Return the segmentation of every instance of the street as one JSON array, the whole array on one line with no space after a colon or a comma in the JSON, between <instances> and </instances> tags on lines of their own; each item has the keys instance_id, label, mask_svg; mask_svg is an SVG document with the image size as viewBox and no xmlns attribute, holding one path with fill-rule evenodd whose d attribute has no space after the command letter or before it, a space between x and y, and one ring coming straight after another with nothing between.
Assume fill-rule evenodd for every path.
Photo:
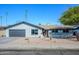
<instances>
[{"instance_id":1,"label":"street","mask_svg":"<svg viewBox=\"0 0 79 59\"><path fill-rule=\"evenodd\" d=\"M0 55L79 55L79 50L9 50L11 51L7 50L3 50L5 51L1 50L0 51Z\"/></svg>"}]
</instances>

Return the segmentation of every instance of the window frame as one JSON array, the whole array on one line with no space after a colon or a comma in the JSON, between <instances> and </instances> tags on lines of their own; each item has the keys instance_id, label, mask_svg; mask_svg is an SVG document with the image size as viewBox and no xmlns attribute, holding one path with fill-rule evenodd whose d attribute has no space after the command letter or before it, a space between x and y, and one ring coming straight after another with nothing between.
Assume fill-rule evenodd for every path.
<instances>
[{"instance_id":1,"label":"window frame","mask_svg":"<svg viewBox=\"0 0 79 59\"><path fill-rule=\"evenodd\" d=\"M38 35L38 29L31 29L31 35Z\"/></svg>"}]
</instances>

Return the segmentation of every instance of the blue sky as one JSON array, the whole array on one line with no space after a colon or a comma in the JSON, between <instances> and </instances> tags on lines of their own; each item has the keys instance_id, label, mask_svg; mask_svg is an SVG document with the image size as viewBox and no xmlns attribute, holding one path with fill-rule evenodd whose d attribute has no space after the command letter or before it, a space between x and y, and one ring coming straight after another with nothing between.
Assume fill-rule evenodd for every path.
<instances>
[{"instance_id":1,"label":"blue sky","mask_svg":"<svg viewBox=\"0 0 79 59\"><path fill-rule=\"evenodd\" d=\"M0 16L2 16L2 25L6 25L6 21L4 20L6 20L5 15L6 12L8 12L8 16L7 21L8 25L13 24L17 22L24 21L26 21L33 24L37 24L36 25L40 23L43 24L48 24L57 25L61 25L59 21L59 19L63 12L67 10L69 8L74 6L78 6L74 4L0 4ZM25 10L27 10L26 15L27 13L27 17L25 20ZM0 22L1 24L1 20Z\"/></svg>"}]
</instances>

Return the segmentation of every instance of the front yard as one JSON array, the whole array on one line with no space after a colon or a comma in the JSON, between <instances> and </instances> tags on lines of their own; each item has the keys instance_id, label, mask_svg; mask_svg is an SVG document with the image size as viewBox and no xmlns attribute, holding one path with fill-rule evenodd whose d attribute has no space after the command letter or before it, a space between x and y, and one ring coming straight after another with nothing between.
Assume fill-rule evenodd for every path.
<instances>
[{"instance_id":1,"label":"front yard","mask_svg":"<svg viewBox=\"0 0 79 59\"><path fill-rule=\"evenodd\" d=\"M21 38L17 37L18 38L0 38L0 49L18 49L16 50L21 49L21 50L24 49L22 50L31 49L79 49L79 41L76 40L76 38L68 39L60 39L52 38L52 40L49 40L49 38L28 38L28 40L25 40L25 38Z\"/></svg>"}]
</instances>

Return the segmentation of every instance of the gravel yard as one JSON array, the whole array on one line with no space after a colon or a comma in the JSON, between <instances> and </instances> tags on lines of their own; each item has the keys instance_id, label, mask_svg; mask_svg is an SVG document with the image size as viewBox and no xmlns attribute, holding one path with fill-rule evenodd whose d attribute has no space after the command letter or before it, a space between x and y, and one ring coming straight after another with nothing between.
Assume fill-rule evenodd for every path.
<instances>
[{"instance_id":1,"label":"gravel yard","mask_svg":"<svg viewBox=\"0 0 79 59\"><path fill-rule=\"evenodd\" d=\"M28 38L28 40L25 40L25 38L21 38L17 37L18 38L0 38L0 49L18 49L16 50L21 49L25 50L28 49L79 49L79 40L78 42L75 38L71 39L60 39L52 38L52 40L49 40L49 38Z\"/></svg>"}]
</instances>

